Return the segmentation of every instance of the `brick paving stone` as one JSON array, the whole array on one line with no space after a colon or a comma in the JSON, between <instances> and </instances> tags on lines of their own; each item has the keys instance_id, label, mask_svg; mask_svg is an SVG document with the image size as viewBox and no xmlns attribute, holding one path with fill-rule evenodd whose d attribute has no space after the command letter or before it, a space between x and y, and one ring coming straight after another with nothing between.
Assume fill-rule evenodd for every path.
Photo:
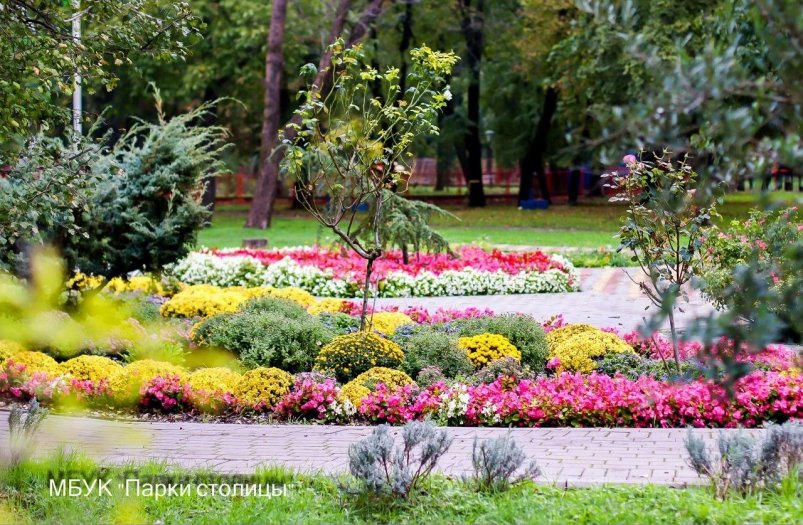
<instances>
[{"instance_id":1,"label":"brick paving stone","mask_svg":"<svg viewBox=\"0 0 803 525\"><path fill-rule=\"evenodd\" d=\"M121 422L82 417L51 415L45 421L37 438L37 454L43 455L63 447L85 453L106 464L153 460L190 468L209 468L222 473L250 473L260 466L281 465L295 470L330 474L348 472L348 445L370 434L372 427L355 426L271 425L246 424ZM510 429L513 436L529 456L535 458L546 474L542 481L560 486L581 487L604 483L648 483L674 485L696 484L702 482L686 463L683 441L687 431L683 429L640 429L572 428L544 429ZM497 428L448 428L455 441L439 466L440 473L456 476L469 474L471 470L471 451L474 438L487 439L506 434L510 430ZM8 451L7 409L0 409L0 458ZM711 442L719 431L699 428L696 433ZM392 432L398 438L398 428Z\"/></svg>"},{"instance_id":2,"label":"brick paving stone","mask_svg":"<svg viewBox=\"0 0 803 525\"><path fill-rule=\"evenodd\" d=\"M439 308L465 308L469 307L488 308L498 313L516 312L529 314L541 321L554 315L563 314L566 321L574 323L587 323L600 327L616 327L626 331L636 329L644 317L656 310L627 274L638 281L643 279L638 268L581 268L580 272L581 292L566 293L439 297L383 298L376 299L376 306L423 306L431 310ZM695 317L713 312L713 307L704 301L696 291L690 291L690 302L683 305L684 312L676 312L677 326L682 329Z\"/></svg>"}]
</instances>

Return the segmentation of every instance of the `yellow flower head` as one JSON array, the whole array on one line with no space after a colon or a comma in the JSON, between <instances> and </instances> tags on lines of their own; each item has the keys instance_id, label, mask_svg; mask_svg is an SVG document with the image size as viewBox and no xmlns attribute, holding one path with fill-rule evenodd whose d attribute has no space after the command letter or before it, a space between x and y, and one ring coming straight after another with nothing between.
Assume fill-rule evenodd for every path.
<instances>
[{"instance_id":1,"label":"yellow flower head","mask_svg":"<svg viewBox=\"0 0 803 525\"><path fill-rule=\"evenodd\" d=\"M469 359L476 368L481 368L487 365L492 361L506 357L512 357L520 361L521 359L521 353L508 339L501 335L497 334L484 333L474 336L458 338L458 346L467 352Z\"/></svg>"}]
</instances>

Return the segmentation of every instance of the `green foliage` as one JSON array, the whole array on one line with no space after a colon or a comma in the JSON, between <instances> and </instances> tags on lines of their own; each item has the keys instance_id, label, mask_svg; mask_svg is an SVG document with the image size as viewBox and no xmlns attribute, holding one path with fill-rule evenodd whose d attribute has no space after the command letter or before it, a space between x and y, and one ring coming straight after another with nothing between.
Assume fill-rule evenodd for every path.
<instances>
[{"instance_id":1,"label":"green foliage","mask_svg":"<svg viewBox=\"0 0 803 525\"><path fill-rule=\"evenodd\" d=\"M110 523L121 517L121 511L137 510L136 522L153 522L160 519L175 523L212 524L227 520L241 524L302 522L316 524L420 523L424 524L465 523L488 524L506 522L541 523L547 525L571 522L586 525L617 523L631 525L649 523L661 524L692 523L728 524L745 522L745 516L758 523L798 524L803 484L791 485L789 489L716 500L706 487L675 488L656 485L605 485L579 489L527 483L506 492L479 492L463 481L434 476L424 484L413 505L393 501L374 506L364 499L342 499L338 491L339 481L329 476L305 475L279 467L257 470L249 483L288 485L286 495L275 498L252 496L233 498L220 495L199 496L192 490L189 496L156 498L139 495L127 496L118 486L132 475L127 467L104 467L82 456L63 453L0 469L0 485L7 495L5 512L12 512L9 521L16 523L44 522L65 524ZM142 479L181 479L193 484L209 483L226 484L243 483L243 477L217 474L201 469L188 470L172 469L161 463L138 463L133 465ZM69 477L88 480L111 479L111 496L94 492L85 497L71 498L51 494L49 488L53 473L69 473Z\"/></svg>"},{"instance_id":2,"label":"green foliage","mask_svg":"<svg viewBox=\"0 0 803 525\"><path fill-rule=\"evenodd\" d=\"M0 223L4 224L0 232L0 270L23 272L27 263L25 255L30 248L53 241L58 237L86 237L86 233L81 231L81 215L90 213L90 189L97 184L96 176L91 171L91 166L103 156L102 145L83 140L74 143L68 135L67 140L52 138L40 134L29 140L22 155L18 157L6 176L0 176Z\"/></svg>"},{"instance_id":3,"label":"green foliage","mask_svg":"<svg viewBox=\"0 0 803 525\"><path fill-rule=\"evenodd\" d=\"M116 67L131 63L135 55L147 55L153 60L168 60L183 59L188 53L187 43L196 39L202 22L191 14L187 2L166 2L159 0L81 0L82 41L75 41L71 34L71 20L77 9L75 2L14 1L0 9L0 26L4 35L0 42L0 100L6 101L0 107L0 145L13 155L15 147L11 137L27 137L29 130L47 129L50 116L55 116L67 122L69 113L60 105L59 96L72 92L73 73L80 73L84 79L85 90L91 93L101 87L107 90L113 89L117 82Z\"/></svg>"},{"instance_id":4,"label":"green foliage","mask_svg":"<svg viewBox=\"0 0 803 525\"><path fill-rule=\"evenodd\" d=\"M789 297L789 301L777 301L770 307L788 327L788 335L799 340L803 328L798 321L800 316L792 313L801 311L800 301L796 299L803 284L800 279L800 267L796 266L794 251L803 245L803 232L797 208L766 210L752 210L746 222L733 221L727 231L713 232L707 243L708 248L705 254L709 267L706 272L703 293L721 308L745 301L744 294L733 296L727 292L732 288L734 280L733 270L740 265L748 265L759 271L759 275L769 275L773 281L766 283L780 298ZM746 312L759 305L747 303L736 306L739 311Z\"/></svg>"},{"instance_id":5,"label":"green foliage","mask_svg":"<svg viewBox=\"0 0 803 525\"><path fill-rule=\"evenodd\" d=\"M389 190L384 190L380 199L383 205L379 220L379 236L383 250L389 246L400 248L407 263L409 247L417 254L424 250L431 252L451 252L449 245L445 238L431 227L430 222L434 216L456 218L458 217L430 203L423 201L408 199ZM355 233L359 236L372 235L369 222L363 222ZM371 204L376 205L375 198Z\"/></svg>"},{"instance_id":6,"label":"green foliage","mask_svg":"<svg viewBox=\"0 0 803 525\"><path fill-rule=\"evenodd\" d=\"M466 352L458 347L457 340L455 336L439 331L428 326L419 326L409 335L397 336L392 339L404 350L405 360L401 368L412 377L416 378L423 369L429 367L438 367L443 375L448 378L453 378L462 374L469 375L475 369L469 360Z\"/></svg>"},{"instance_id":7,"label":"green foliage","mask_svg":"<svg viewBox=\"0 0 803 525\"><path fill-rule=\"evenodd\" d=\"M448 87L442 92L438 90L458 59L454 54L433 51L427 47L413 49L410 54L413 67L405 80L408 87L402 94L399 68L388 68L383 75L372 66L360 45L348 48L339 38L330 48L333 67L325 73L331 77L332 89L322 98L318 86L309 85L307 90L300 92L304 103L294 112L301 124L290 124L288 132L293 139L284 139L286 153L282 161L282 169L295 184L297 197L314 218L367 261L365 282L369 282L373 261L381 255L384 242L379 236L386 190L397 188L409 175L408 162L413 155L410 149L416 136L437 134L436 113L447 103ZM370 203L373 209L362 222L356 218L359 206ZM365 286L361 327L365 326L370 286ZM308 64L301 69L301 75L313 79L317 72L315 66ZM381 86L382 96L371 94L375 85ZM329 197L325 205L319 204L317 197L323 195Z\"/></svg>"},{"instance_id":8,"label":"green foliage","mask_svg":"<svg viewBox=\"0 0 803 525\"><path fill-rule=\"evenodd\" d=\"M214 103L206 103L187 113L168 119L161 112L161 98L156 90L157 123L139 122L117 141L109 153L95 160L92 169L99 182L91 188L87 208L77 220L82 233L62 239L64 252L71 265L86 273L109 276L123 275L133 270L156 271L186 255L196 238L197 232L210 218L210 211L199 202L205 179L224 170L220 157L225 148L226 129L216 126L200 125L211 113Z\"/></svg>"},{"instance_id":9,"label":"green foliage","mask_svg":"<svg viewBox=\"0 0 803 525\"><path fill-rule=\"evenodd\" d=\"M498 334L509 340L522 354L521 363L529 367L536 372L542 371L547 363L548 349L546 336L541 325L530 316L521 314L503 314L492 316L469 319L458 323L459 336L472 336L485 333Z\"/></svg>"},{"instance_id":10,"label":"green foliage","mask_svg":"<svg viewBox=\"0 0 803 525\"><path fill-rule=\"evenodd\" d=\"M279 311L266 312L254 310L213 316L201 322L193 330L193 341L198 344L225 349L236 353L248 367L276 367L293 373L309 371L320 349L332 340L333 334L317 319L305 313L303 316L286 317Z\"/></svg>"},{"instance_id":11,"label":"green foliage","mask_svg":"<svg viewBox=\"0 0 803 525\"><path fill-rule=\"evenodd\" d=\"M686 296L683 285L702 274L703 259L700 254L706 231L716 213L716 203L721 200L722 186L714 184L699 184L697 175L685 159L676 164L667 151L653 161L638 160L632 155L625 158L628 173L610 173L611 186L617 193L610 202L624 202L627 207L627 214L620 229L621 249L627 249L648 279L648 283L638 283L642 292L669 317L676 365L680 367L676 332L673 313L675 299ZM652 325L646 329L656 329Z\"/></svg>"},{"instance_id":12,"label":"green foliage","mask_svg":"<svg viewBox=\"0 0 803 525\"><path fill-rule=\"evenodd\" d=\"M532 371L528 366L524 365L518 360L512 357L504 357L492 361L487 365L480 369L469 378L470 382L474 384L489 384L494 382L501 377L532 380L538 375Z\"/></svg>"},{"instance_id":13,"label":"green foliage","mask_svg":"<svg viewBox=\"0 0 803 525\"><path fill-rule=\"evenodd\" d=\"M333 313L325 312L318 315L319 318L324 325L338 335L342 335L347 333L351 333L359 329L360 321L354 317L347 314L338 312Z\"/></svg>"},{"instance_id":14,"label":"green foliage","mask_svg":"<svg viewBox=\"0 0 803 525\"><path fill-rule=\"evenodd\" d=\"M275 314L290 318L306 318L310 316L305 309L297 302L290 299L266 296L252 299L246 303L240 310L244 312L263 314Z\"/></svg>"},{"instance_id":15,"label":"green foliage","mask_svg":"<svg viewBox=\"0 0 803 525\"><path fill-rule=\"evenodd\" d=\"M678 372L677 367L659 359L650 359L630 352L607 354L598 360L595 372L612 376L618 373L632 380L636 380L644 375L660 379L675 379L679 377L699 377L702 373L701 365L691 361L681 361L680 375Z\"/></svg>"}]
</instances>

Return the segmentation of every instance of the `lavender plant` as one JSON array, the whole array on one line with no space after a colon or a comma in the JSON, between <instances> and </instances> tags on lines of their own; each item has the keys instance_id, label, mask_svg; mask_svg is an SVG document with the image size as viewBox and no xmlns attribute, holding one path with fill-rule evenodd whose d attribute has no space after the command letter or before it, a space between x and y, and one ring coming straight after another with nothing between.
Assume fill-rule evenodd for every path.
<instances>
[{"instance_id":1,"label":"lavender plant","mask_svg":"<svg viewBox=\"0 0 803 525\"><path fill-rule=\"evenodd\" d=\"M49 412L41 407L35 397L28 406L15 405L10 412L8 421L10 438L10 460L12 465L15 465L27 458L31 451L35 435L38 431L42 422Z\"/></svg>"},{"instance_id":2,"label":"lavender plant","mask_svg":"<svg viewBox=\"0 0 803 525\"><path fill-rule=\"evenodd\" d=\"M507 489L512 485L525 480L531 480L541 476L542 472L535 460L530 460L525 467L526 455L509 433L501 437L481 441L475 437L472 453L472 460L474 472L473 481L481 491L502 491Z\"/></svg>"},{"instance_id":3,"label":"lavender plant","mask_svg":"<svg viewBox=\"0 0 803 525\"><path fill-rule=\"evenodd\" d=\"M769 427L763 439L751 437L743 433L731 434L720 433L717 439L715 454L707 447L705 441L690 430L685 441L690 466L700 475L708 479L718 498L724 499L731 490L744 494L758 490L773 488L785 478L800 476L800 466L803 461L803 424L796 422L788 422L780 426L776 425Z\"/></svg>"},{"instance_id":4,"label":"lavender plant","mask_svg":"<svg viewBox=\"0 0 803 525\"><path fill-rule=\"evenodd\" d=\"M433 470L439 460L448 450L452 441L445 430L439 430L429 421L411 421L402 428L402 442L400 447L396 447L387 425L378 426L369 437L351 445L349 449L349 465L351 474L360 482L362 491L372 495L385 496L395 496L407 499Z\"/></svg>"}]
</instances>

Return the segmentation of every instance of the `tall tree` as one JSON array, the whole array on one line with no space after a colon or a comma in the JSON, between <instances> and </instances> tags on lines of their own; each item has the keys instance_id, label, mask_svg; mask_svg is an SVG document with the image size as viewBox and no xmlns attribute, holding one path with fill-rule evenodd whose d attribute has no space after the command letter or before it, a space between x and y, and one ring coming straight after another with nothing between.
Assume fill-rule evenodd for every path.
<instances>
[{"instance_id":1,"label":"tall tree","mask_svg":"<svg viewBox=\"0 0 803 525\"><path fill-rule=\"evenodd\" d=\"M281 117L281 83L284 64L283 47L287 7L287 0L274 0L272 10L265 66L263 124L262 124L259 174L251 208L246 224L247 227L267 228L270 224L278 183L278 164L268 160L277 144L277 135Z\"/></svg>"},{"instance_id":2,"label":"tall tree","mask_svg":"<svg viewBox=\"0 0 803 525\"><path fill-rule=\"evenodd\" d=\"M258 186L273 187L273 194L269 194L260 200L253 199L246 226L265 228L270 224L269 216L272 212L272 204L278 182L279 165L282 159L283 154L281 150L276 150L265 156L260 169L260 176L257 182ZM353 26L345 42L346 48L350 48L365 36L381 12L385 0L371 0L364 9ZM317 69L317 73L311 89L315 92L325 95L331 88L331 74L328 74L332 66L332 52L327 45L327 49L321 56ZM352 8L352 0L340 0L332 25L329 37L329 45L333 44L343 34L348 16ZM296 113L282 129L285 141L290 142L296 140L297 128L301 122L300 117ZM274 181L263 180L268 177L274 177Z\"/></svg>"},{"instance_id":3,"label":"tall tree","mask_svg":"<svg viewBox=\"0 0 803 525\"><path fill-rule=\"evenodd\" d=\"M461 16L461 29L466 45L465 61L466 65L465 70L468 77L468 84L466 92L467 118L463 140L463 153L457 152L468 188L468 206L473 207L484 207L486 202L483 185L482 174L482 144L480 134L480 84L481 62L484 45L484 0L457 0L459 12Z\"/></svg>"},{"instance_id":4,"label":"tall tree","mask_svg":"<svg viewBox=\"0 0 803 525\"><path fill-rule=\"evenodd\" d=\"M558 101L558 92L554 87L550 86L545 89L544 99L533 138L519 164L520 172L519 201L530 199L534 174L538 181L541 197L551 204L551 198L548 188L545 171L545 155L547 151L549 135L554 115L557 109Z\"/></svg>"}]
</instances>

